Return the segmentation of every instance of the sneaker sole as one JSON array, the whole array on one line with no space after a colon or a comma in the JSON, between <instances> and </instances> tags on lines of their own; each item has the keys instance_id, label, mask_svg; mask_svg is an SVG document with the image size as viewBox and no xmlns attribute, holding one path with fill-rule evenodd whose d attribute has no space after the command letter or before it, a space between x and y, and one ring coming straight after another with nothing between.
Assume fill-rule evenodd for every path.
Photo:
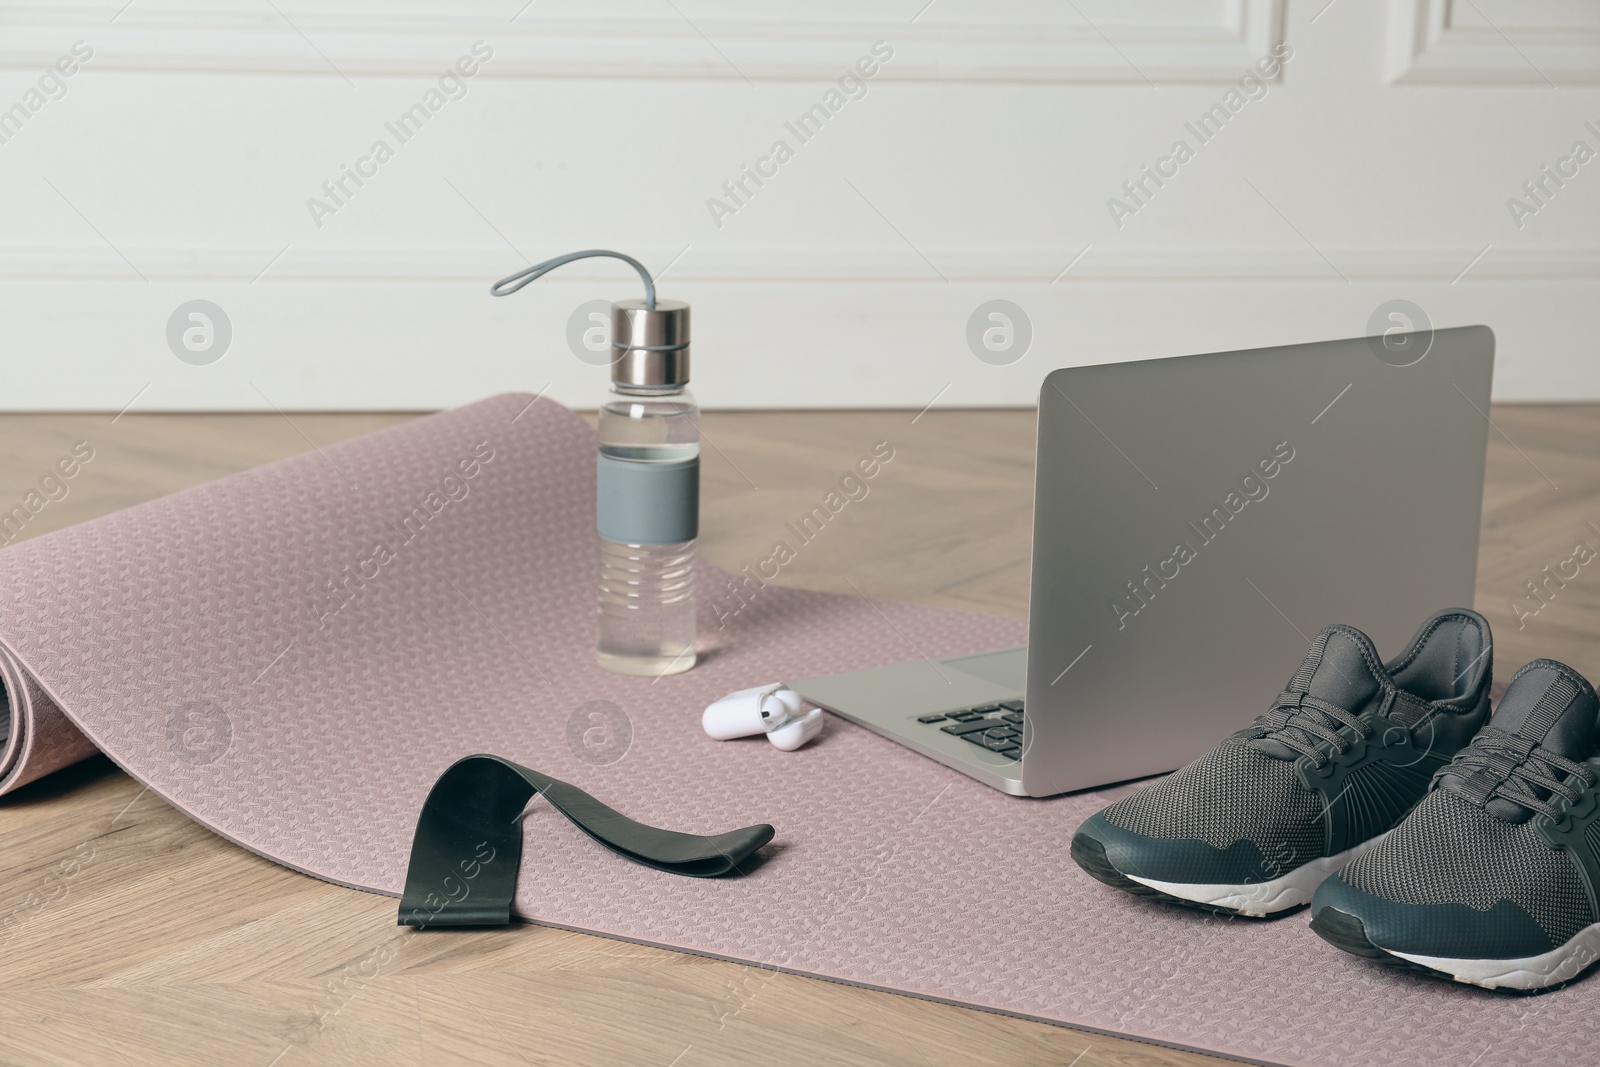
<instances>
[{"instance_id":1,"label":"sneaker sole","mask_svg":"<svg viewBox=\"0 0 1600 1067\"><path fill-rule=\"evenodd\" d=\"M1600 922L1585 928L1562 946L1541 955L1517 959L1478 959L1428 956L1385 949L1370 942L1360 918L1330 906L1313 916L1310 929L1337 948L1409 972L1508 993L1540 993L1558 989L1578 979L1600 959Z\"/></svg>"},{"instance_id":2,"label":"sneaker sole","mask_svg":"<svg viewBox=\"0 0 1600 1067\"><path fill-rule=\"evenodd\" d=\"M1101 843L1088 835L1074 835L1071 855L1085 871L1103 883L1137 895L1151 896L1184 906L1218 914L1263 919L1279 916L1308 905L1317 887L1326 878L1381 841L1385 835L1380 835L1334 856L1313 860L1277 878L1262 882L1237 884L1184 883L1162 881L1125 874L1110 863Z\"/></svg>"}]
</instances>

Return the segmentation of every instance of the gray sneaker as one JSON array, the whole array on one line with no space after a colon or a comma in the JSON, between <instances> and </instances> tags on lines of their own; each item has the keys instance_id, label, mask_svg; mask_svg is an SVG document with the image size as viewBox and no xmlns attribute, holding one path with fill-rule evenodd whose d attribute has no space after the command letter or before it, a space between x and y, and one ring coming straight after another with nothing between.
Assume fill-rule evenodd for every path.
<instances>
[{"instance_id":1,"label":"gray sneaker","mask_svg":"<svg viewBox=\"0 0 1600 1067\"><path fill-rule=\"evenodd\" d=\"M1072 857L1094 878L1124 890L1223 913L1265 917L1308 904L1320 881L1368 849L1424 796L1434 774L1487 722L1493 645L1488 622L1474 611L1453 608L1427 619L1401 655L1384 665L1366 634L1349 626L1330 626L1314 640L1301 666L1265 715L1186 767L1097 813L1079 828L1072 843Z\"/></svg>"},{"instance_id":2,"label":"gray sneaker","mask_svg":"<svg viewBox=\"0 0 1600 1067\"><path fill-rule=\"evenodd\" d=\"M1432 791L1384 841L1324 883L1314 895L1312 929L1339 948L1389 964L1490 988L1526 991L1554 987L1576 978L1600 956L1600 757L1596 756L1597 697L1591 685L1573 669L1551 660L1535 660L1514 676L1489 725L1438 775Z\"/></svg>"}]
</instances>

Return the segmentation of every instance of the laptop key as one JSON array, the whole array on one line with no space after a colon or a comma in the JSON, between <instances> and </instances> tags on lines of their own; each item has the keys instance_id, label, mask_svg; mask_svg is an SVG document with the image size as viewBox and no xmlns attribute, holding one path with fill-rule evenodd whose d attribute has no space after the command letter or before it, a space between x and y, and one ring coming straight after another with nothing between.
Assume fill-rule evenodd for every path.
<instances>
[{"instance_id":1,"label":"laptop key","mask_svg":"<svg viewBox=\"0 0 1600 1067\"><path fill-rule=\"evenodd\" d=\"M1008 711L1020 713L1024 710L1024 703L1021 701L1003 701L998 706Z\"/></svg>"},{"instance_id":2,"label":"laptop key","mask_svg":"<svg viewBox=\"0 0 1600 1067\"><path fill-rule=\"evenodd\" d=\"M998 752L1006 750L1016 746L1014 739L1008 738L1002 738L986 737L983 742L984 747L991 751Z\"/></svg>"},{"instance_id":3,"label":"laptop key","mask_svg":"<svg viewBox=\"0 0 1600 1067\"><path fill-rule=\"evenodd\" d=\"M984 719L966 722L958 721L954 724L941 727L942 732L958 736L970 734L980 734L995 727L993 723Z\"/></svg>"},{"instance_id":4,"label":"laptop key","mask_svg":"<svg viewBox=\"0 0 1600 1067\"><path fill-rule=\"evenodd\" d=\"M1024 717L1021 712L1008 712L1000 718L1009 723L1020 725L1023 721Z\"/></svg>"},{"instance_id":5,"label":"laptop key","mask_svg":"<svg viewBox=\"0 0 1600 1067\"><path fill-rule=\"evenodd\" d=\"M997 754L1014 759L1020 759L1022 749L1019 747L1012 747L998 752Z\"/></svg>"},{"instance_id":6,"label":"laptop key","mask_svg":"<svg viewBox=\"0 0 1600 1067\"><path fill-rule=\"evenodd\" d=\"M917 721L920 723L929 724L945 721L947 717L943 714L933 714L918 717Z\"/></svg>"}]
</instances>

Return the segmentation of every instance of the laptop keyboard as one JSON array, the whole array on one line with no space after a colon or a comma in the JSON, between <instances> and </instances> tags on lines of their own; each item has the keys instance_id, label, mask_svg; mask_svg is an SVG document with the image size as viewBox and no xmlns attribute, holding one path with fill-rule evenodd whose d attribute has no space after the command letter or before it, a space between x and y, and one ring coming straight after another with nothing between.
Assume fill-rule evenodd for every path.
<instances>
[{"instance_id":1,"label":"laptop keyboard","mask_svg":"<svg viewBox=\"0 0 1600 1067\"><path fill-rule=\"evenodd\" d=\"M1020 760L1022 743L1024 706L1023 701L1006 701L945 713L920 716L917 721L932 726L1003 757Z\"/></svg>"}]
</instances>

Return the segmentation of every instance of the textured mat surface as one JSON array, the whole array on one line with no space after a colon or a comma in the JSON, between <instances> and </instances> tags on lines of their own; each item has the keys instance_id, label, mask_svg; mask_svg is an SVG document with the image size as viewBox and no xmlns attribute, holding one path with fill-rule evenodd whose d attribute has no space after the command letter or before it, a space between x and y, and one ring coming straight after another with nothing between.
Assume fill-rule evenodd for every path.
<instances>
[{"instance_id":1,"label":"textured mat surface","mask_svg":"<svg viewBox=\"0 0 1600 1067\"><path fill-rule=\"evenodd\" d=\"M432 780L458 756L489 750L573 783L646 823L701 833L767 820L779 829L766 861L747 878L706 882L645 870L598 847L543 804L529 813L517 908L528 919L1265 1061L1323 1065L1594 1061L1588 1016L1600 989L1590 982L1538 998L1511 999L1395 974L1334 950L1308 931L1304 914L1273 923L1218 920L1119 894L1081 875L1067 854L1071 833L1110 793L1038 801L1009 798L837 719L807 750L782 754L760 738L717 744L699 733L698 709L729 690L782 678L1021 642L1021 620L764 587L723 631L706 617L707 654L693 672L653 682L608 674L593 665L593 432L565 408L513 394L399 426L16 545L0 553L0 667L12 709L0 789L9 789L100 748L171 803L222 835L285 865L347 885L396 895L403 884L411 827ZM752 994L747 989L714 1010L735 1015Z\"/></svg>"}]
</instances>

